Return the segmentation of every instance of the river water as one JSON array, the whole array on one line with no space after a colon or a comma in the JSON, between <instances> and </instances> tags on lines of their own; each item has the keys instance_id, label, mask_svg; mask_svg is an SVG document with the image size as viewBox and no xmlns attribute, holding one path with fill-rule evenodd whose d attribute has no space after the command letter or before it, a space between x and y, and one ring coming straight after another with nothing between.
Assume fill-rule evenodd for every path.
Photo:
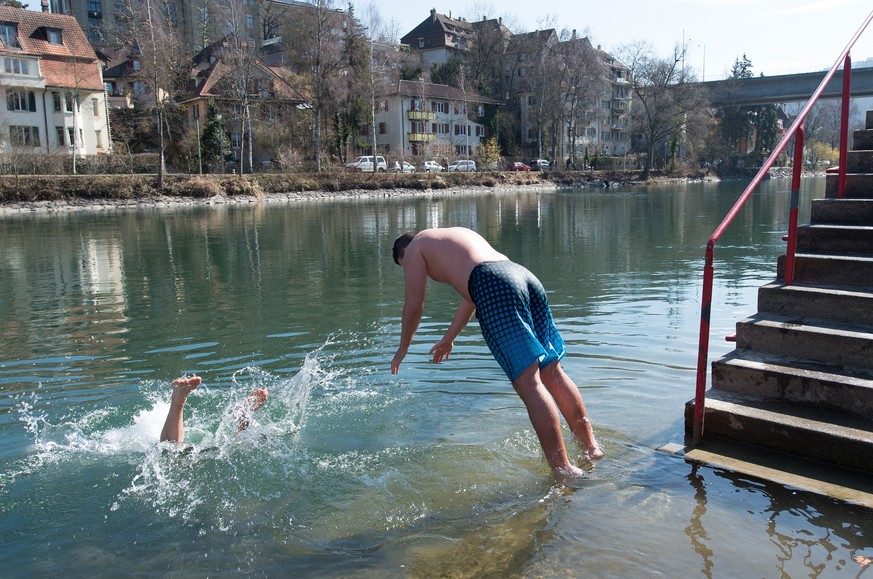
<instances>
[{"instance_id":1,"label":"river water","mask_svg":"<svg viewBox=\"0 0 873 579\"><path fill-rule=\"evenodd\" d=\"M868 510L690 463L654 449L684 439L683 404L693 396L704 243L743 187L725 184L476 194L19 215L0 218L0 393L0 568L5 576L443 576L856 576L861 569L852 556L873 556L873 517ZM572 488L554 484L523 407L489 353L474 322L461 334L451 360L434 366L426 353L452 319L457 298L447 287L429 284L425 317L399 375L391 377L388 365L399 340L404 278L390 256L393 239L405 230L454 225L474 227L506 255L528 266L544 283L569 351L564 366L580 387L606 457ZM768 182L717 246L712 356L726 352L735 321L755 312L756 289L774 278L776 257L784 250L789 180ZM190 372L205 379L186 404L186 446L180 450L156 443L169 405L169 381ZM239 436L230 414L237 401L254 387L269 389L270 399ZM804 181L803 198L823 195L822 179Z\"/></svg>"}]
</instances>

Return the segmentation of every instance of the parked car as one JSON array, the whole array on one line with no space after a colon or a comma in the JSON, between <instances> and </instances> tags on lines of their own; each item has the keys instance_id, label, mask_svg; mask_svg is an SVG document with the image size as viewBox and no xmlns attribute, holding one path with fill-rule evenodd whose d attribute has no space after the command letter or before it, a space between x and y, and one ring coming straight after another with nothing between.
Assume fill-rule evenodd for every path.
<instances>
[{"instance_id":1,"label":"parked car","mask_svg":"<svg viewBox=\"0 0 873 579\"><path fill-rule=\"evenodd\" d=\"M476 165L475 161L469 160L457 160L448 165L448 172L476 172Z\"/></svg>"},{"instance_id":2,"label":"parked car","mask_svg":"<svg viewBox=\"0 0 873 579\"><path fill-rule=\"evenodd\" d=\"M374 156L361 156L345 165L346 169L364 172L373 172L374 168ZM377 172L385 172L387 169L387 164L383 156L375 156L375 167Z\"/></svg>"},{"instance_id":3,"label":"parked car","mask_svg":"<svg viewBox=\"0 0 873 579\"><path fill-rule=\"evenodd\" d=\"M544 170L550 167L550 162L545 159L533 159L529 164L531 170L537 171Z\"/></svg>"},{"instance_id":4,"label":"parked car","mask_svg":"<svg viewBox=\"0 0 873 579\"><path fill-rule=\"evenodd\" d=\"M395 161L392 171L399 173L413 173L417 170L413 165L405 161Z\"/></svg>"},{"instance_id":5,"label":"parked car","mask_svg":"<svg viewBox=\"0 0 873 579\"><path fill-rule=\"evenodd\" d=\"M443 166L435 161L424 161L420 166L420 170L427 172L441 172L444 170Z\"/></svg>"},{"instance_id":6,"label":"parked car","mask_svg":"<svg viewBox=\"0 0 873 579\"><path fill-rule=\"evenodd\" d=\"M508 171L530 171L531 167L521 162L511 162L507 164L505 169Z\"/></svg>"}]
</instances>

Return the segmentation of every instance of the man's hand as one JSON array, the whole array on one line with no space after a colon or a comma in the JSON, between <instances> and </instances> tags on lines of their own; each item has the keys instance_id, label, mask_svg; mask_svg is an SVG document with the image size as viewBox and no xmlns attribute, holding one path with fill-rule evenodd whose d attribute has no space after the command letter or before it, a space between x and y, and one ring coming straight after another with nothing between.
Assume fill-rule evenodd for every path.
<instances>
[{"instance_id":1,"label":"man's hand","mask_svg":"<svg viewBox=\"0 0 873 579\"><path fill-rule=\"evenodd\" d=\"M453 347L453 340L448 340L444 337L431 348L430 352L433 356L432 363L440 363L443 359L448 360Z\"/></svg>"},{"instance_id":2,"label":"man's hand","mask_svg":"<svg viewBox=\"0 0 873 579\"><path fill-rule=\"evenodd\" d=\"M391 374L394 375L398 373L400 365L405 356L406 353L400 350L398 350L395 354L392 360L391 365Z\"/></svg>"}]
</instances>

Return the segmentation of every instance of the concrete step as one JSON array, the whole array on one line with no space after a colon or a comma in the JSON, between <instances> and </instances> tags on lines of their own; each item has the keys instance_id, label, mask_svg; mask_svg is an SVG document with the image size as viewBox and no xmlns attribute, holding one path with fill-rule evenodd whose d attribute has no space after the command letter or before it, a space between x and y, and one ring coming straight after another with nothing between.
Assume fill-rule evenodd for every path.
<instances>
[{"instance_id":1,"label":"concrete step","mask_svg":"<svg viewBox=\"0 0 873 579\"><path fill-rule=\"evenodd\" d=\"M873 258L860 256L829 254L795 253L795 262L794 281L801 284L827 286L839 286L848 289L873 289ZM781 255L777 261L777 280L784 280L785 255Z\"/></svg>"},{"instance_id":2,"label":"concrete step","mask_svg":"<svg viewBox=\"0 0 873 579\"><path fill-rule=\"evenodd\" d=\"M808 409L776 401L761 401L722 391L710 390L707 394L704 415L704 436L706 440L713 438L741 442L775 450L868 473L873 473L873 422L819 408ZM693 424L693 400L686 404L686 425Z\"/></svg>"},{"instance_id":3,"label":"concrete step","mask_svg":"<svg viewBox=\"0 0 873 579\"><path fill-rule=\"evenodd\" d=\"M853 132L852 150L861 151L866 151L873 150L873 129L869 129L858 130Z\"/></svg>"},{"instance_id":4,"label":"concrete step","mask_svg":"<svg viewBox=\"0 0 873 579\"><path fill-rule=\"evenodd\" d=\"M817 224L864 225L873 225L873 199L817 199L812 201L811 210L811 222Z\"/></svg>"},{"instance_id":5,"label":"concrete step","mask_svg":"<svg viewBox=\"0 0 873 579\"><path fill-rule=\"evenodd\" d=\"M854 150L852 151L847 151L847 173L873 173L873 151Z\"/></svg>"},{"instance_id":6,"label":"concrete step","mask_svg":"<svg viewBox=\"0 0 873 579\"><path fill-rule=\"evenodd\" d=\"M686 461L735 473L741 477L748 477L830 497L839 501L873 509L873 478L866 473L806 459L794 455L754 446L712 438L703 440L698 445L669 443L660 447L660 451L682 456Z\"/></svg>"},{"instance_id":7,"label":"concrete step","mask_svg":"<svg viewBox=\"0 0 873 579\"><path fill-rule=\"evenodd\" d=\"M873 198L873 174L861 173L851 173L846 175L846 198L853 199L868 199ZM833 173L826 174L825 193L825 197L830 198L836 198L837 191L838 175Z\"/></svg>"},{"instance_id":8,"label":"concrete step","mask_svg":"<svg viewBox=\"0 0 873 579\"><path fill-rule=\"evenodd\" d=\"M837 253L873 256L873 226L858 225L810 224L798 226L797 251L809 253Z\"/></svg>"},{"instance_id":9,"label":"concrete step","mask_svg":"<svg viewBox=\"0 0 873 579\"><path fill-rule=\"evenodd\" d=\"M773 314L802 320L815 319L838 323L867 325L873 327L873 291L856 291L844 289L793 284L789 285L773 282L758 289L758 312L764 314Z\"/></svg>"},{"instance_id":10,"label":"concrete step","mask_svg":"<svg viewBox=\"0 0 873 579\"><path fill-rule=\"evenodd\" d=\"M712 389L767 400L778 400L794 404L812 406L845 412L851 415L873 421L873 370L849 369L845 367L837 367L752 351L737 349L712 363Z\"/></svg>"},{"instance_id":11,"label":"concrete step","mask_svg":"<svg viewBox=\"0 0 873 579\"><path fill-rule=\"evenodd\" d=\"M736 348L808 360L813 362L864 369L873 369L873 334L868 326L857 326L816 321L802 321L788 317L758 314L737 322Z\"/></svg>"}]
</instances>

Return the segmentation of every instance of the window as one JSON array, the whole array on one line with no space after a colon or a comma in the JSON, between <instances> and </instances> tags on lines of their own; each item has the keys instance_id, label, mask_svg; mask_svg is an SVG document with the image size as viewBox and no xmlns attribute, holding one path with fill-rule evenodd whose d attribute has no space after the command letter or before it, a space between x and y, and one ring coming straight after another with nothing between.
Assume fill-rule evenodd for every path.
<instances>
[{"instance_id":1,"label":"window","mask_svg":"<svg viewBox=\"0 0 873 579\"><path fill-rule=\"evenodd\" d=\"M64 127L56 127L56 132L57 146L62 148L65 144L65 132L66 132Z\"/></svg>"},{"instance_id":2,"label":"window","mask_svg":"<svg viewBox=\"0 0 873 579\"><path fill-rule=\"evenodd\" d=\"M11 112L15 111L24 112L36 112L35 94L31 91L18 91L12 90L7 92L7 110Z\"/></svg>"},{"instance_id":3,"label":"window","mask_svg":"<svg viewBox=\"0 0 873 579\"><path fill-rule=\"evenodd\" d=\"M240 149L242 142L242 136L240 132L232 132L230 136L231 138L231 147L235 149Z\"/></svg>"},{"instance_id":4,"label":"window","mask_svg":"<svg viewBox=\"0 0 873 579\"><path fill-rule=\"evenodd\" d=\"M99 99L95 98L92 98L91 101L93 109L93 116L96 117L100 117L100 114Z\"/></svg>"},{"instance_id":5,"label":"window","mask_svg":"<svg viewBox=\"0 0 873 579\"><path fill-rule=\"evenodd\" d=\"M95 130L95 132L96 148L101 149L103 148L102 141L102 131L100 130Z\"/></svg>"},{"instance_id":6,"label":"window","mask_svg":"<svg viewBox=\"0 0 873 579\"><path fill-rule=\"evenodd\" d=\"M611 102L608 100L603 100L603 105L604 109L609 110L611 109Z\"/></svg>"},{"instance_id":7,"label":"window","mask_svg":"<svg viewBox=\"0 0 873 579\"><path fill-rule=\"evenodd\" d=\"M246 26L249 30L254 28L254 17L250 14L246 14Z\"/></svg>"},{"instance_id":8,"label":"window","mask_svg":"<svg viewBox=\"0 0 873 579\"><path fill-rule=\"evenodd\" d=\"M0 25L0 39L4 48L21 48L18 36L17 24L10 22L2 22Z\"/></svg>"},{"instance_id":9,"label":"window","mask_svg":"<svg viewBox=\"0 0 873 579\"><path fill-rule=\"evenodd\" d=\"M49 44L58 45L63 45L62 37L62 33L61 29L53 28L45 28L46 39Z\"/></svg>"},{"instance_id":10,"label":"window","mask_svg":"<svg viewBox=\"0 0 873 579\"><path fill-rule=\"evenodd\" d=\"M89 17L96 18L102 17L102 4L101 0L87 0L87 10L89 13Z\"/></svg>"},{"instance_id":11,"label":"window","mask_svg":"<svg viewBox=\"0 0 873 579\"><path fill-rule=\"evenodd\" d=\"M104 39L102 27L102 22L101 18L88 18L88 26L87 35L90 42L95 43L102 43Z\"/></svg>"},{"instance_id":12,"label":"window","mask_svg":"<svg viewBox=\"0 0 873 579\"><path fill-rule=\"evenodd\" d=\"M449 105L447 102L433 101L432 104L432 111L434 112L448 114L449 110Z\"/></svg>"},{"instance_id":13,"label":"window","mask_svg":"<svg viewBox=\"0 0 873 579\"><path fill-rule=\"evenodd\" d=\"M4 58L4 70L7 74L28 75L30 74L29 60L15 58Z\"/></svg>"},{"instance_id":14,"label":"window","mask_svg":"<svg viewBox=\"0 0 873 579\"><path fill-rule=\"evenodd\" d=\"M384 100L379 102L379 111L382 112L386 112L389 110L389 106L388 101Z\"/></svg>"},{"instance_id":15,"label":"window","mask_svg":"<svg viewBox=\"0 0 873 579\"><path fill-rule=\"evenodd\" d=\"M454 134L457 135L468 135L470 134L470 130L469 125L455 125L455 130Z\"/></svg>"},{"instance_id":16,"label":"window","mask_svg":"<svg viewBox=\"0 0 873 579\"><path fill-rule=\"evenodd\" d=\"M10 126L10 144L14 146L23 146L40 147L39 128L37 127L19 126Z\"/></svg>"},{"instance_id":17,"label":"window","mask_svg":"<svg viewBox=\"0 0 873 579\"><path fill-rule=\"evenodd\" d=\"M64 96L65 112L75 112L73 95L70 93L65 93Z\"/></svg>"},{"instance_id":18,"label":"window","mask_svg":"<svg viewBox=\"0 0 873 579\"><path fill-rule=\"evenodd\" d=\"M57 92L53 92L54 112L63 112L63 107L61 98L61 94Z\"/></svg>"},{"instance_id":19,"label":"window","mask_svg":"<svg viewBox=\"0 0 873 579\"><path fill-rule=\"evenodd\" d=\"M458 115L461 114L465 114L465 107L463 103L456 103L454 106L454 114Z\"/></svg>"},{"instance_id":20,"label":"window","mask_svg":"<svg viewBox=\"0 0 873 579\"><path fill-rule=\"evenodd\" d=\"M387 132L387 123L383 122L379 122L379 133L382 134L386 134Z\"/></svg>"},{"instance_id":21,"label":"window","mask_svg":"<svg viewBox=\"0 0 873 579\"><path fill-rule=\"evenodd\" d=\"M485 132L484 127L480 125L476 125L475 128L475 134L478 138L479 137L485 136Z\"/></svg>"},{"instance_id":22,"label":"window","mask_svg":"<svg viewBox=\"0 0 873 579\"><path fill-rule=\"evenodd\" d=\"M534 106L536 103L536 99L534 95L528 95L527 100L528 107L529 106Z\"/></svg>"},{"instance_id":23,"label":"window","mask_svg":"<svg viewBox=\"0 0 873 579\"><path fill-rule=\"evenodd\" d=\"M141 69L141 63L139 59L132 59L131 62L131 66L134 71L140 71Z\"/></svg>"},{"instance_id":24,"label":"window","mask_svg":"<svg viewBox=\"0 0 873 579\"><path fill-rule=\"evenodd\" d=\"M68 138L68 142L69 146L75 146L76 144L75 133L74 128L70 127L67 128Z\"/></svg>"},{"instance_id":25,"label":"window","mask_svg":"<svg viewBox=\"0 0 873 579\"><path fill-rule=\"evenodd\" d=\"M419 48L424 48L425 46L425 42L424 38L419 38L418 40Z\"/></svg>"},{"instance_id":26,"label":"window","mask_svg":"<svg viewBox=\"0 0 873 579\"><path fill-rule=\"evenodd\" d=\"M485 110L484 105L479 105L478 108L478 116L480 117L484 117L485 113Z\"/></svg>"}]
</instances>

